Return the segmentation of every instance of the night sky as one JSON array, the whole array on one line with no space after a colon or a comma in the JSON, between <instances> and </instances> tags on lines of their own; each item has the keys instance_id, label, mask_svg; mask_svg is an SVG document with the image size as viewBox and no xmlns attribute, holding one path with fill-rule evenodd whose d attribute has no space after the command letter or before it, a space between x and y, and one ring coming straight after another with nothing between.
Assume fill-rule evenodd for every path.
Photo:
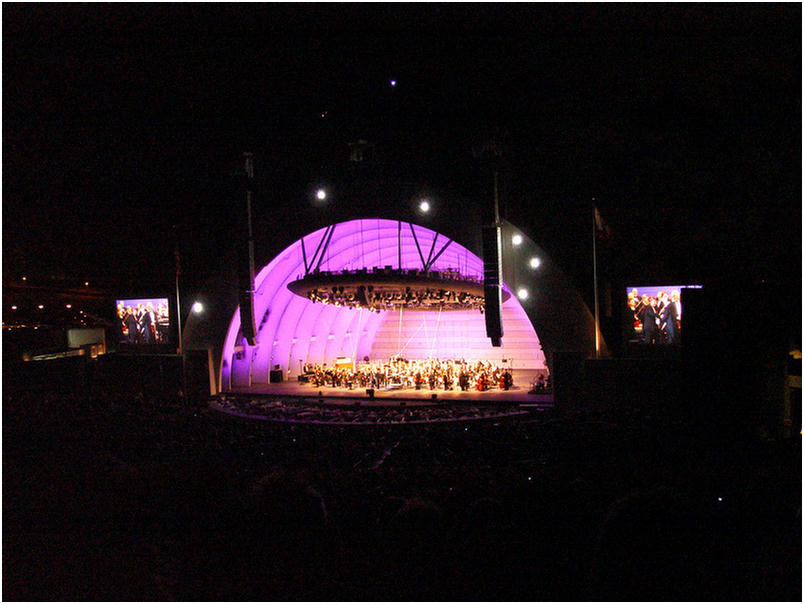
<instances>
[{"instance_id":1,"label":"night sky","mask_svg":"<svg viewBox=\"0 0 804 604\"><path fill-rule=\"evenodd\" d=\"M589 276L589 207L594 197L615 234L616 271L625 281L704 281L722 276L801 285L801 5L782 5L277 5L3 5L3 267L5 278L63 276L121 290L168 287L173 278L173 247L180 242L185 279L200 285L227 256L242 205L232 177L242 150L254 151L259 187L255 209L259 263L295 235L323 226L328 216L374 215L427 191L441 206L441 221L460 219L463 208L476 207L488 192L488 181L472 156L472 145L492 132L502 132L506 142L502 179L504 213L558 259L579 284ZM377 145L377 162L357 169L349 164L348 143L363 138ZM310 206L309 193L318 182L332 187L337 208L323 214Z\"/></svg>"}]
</instances>

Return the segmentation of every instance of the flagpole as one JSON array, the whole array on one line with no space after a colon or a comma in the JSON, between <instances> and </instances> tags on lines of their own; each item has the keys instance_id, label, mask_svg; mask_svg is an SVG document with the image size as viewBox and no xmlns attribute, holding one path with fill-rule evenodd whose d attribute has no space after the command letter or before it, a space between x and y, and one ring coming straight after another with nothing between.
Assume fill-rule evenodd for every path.
<instances>
[{"instance_id":1,"label":"flagpole","mask_svg":"<svg viewBox=\"0 0 804 604\"><path fill-rule=\"evenodd\" d=\"M599 317L599 304L598 293L597 270L596 244L597 234L597 208L593 203L593 268L594 290L594 302L595 324L595 354L596 358L600 358L600 340Z\"/></svg>"},{"instance_id":2,"label":"flagpole","mask_svg":"<svg viewBox=\"0 0 804 604\"><path fill-rule=\"evenodd\" d=\"M182 335L181 312L179 289L180 259L179 248L177 243L174 253L175 261L175 274L176 300L177 310L176 315L178 319L178 354L183 354L182 343Z\"/></svg>"}]
</instances>

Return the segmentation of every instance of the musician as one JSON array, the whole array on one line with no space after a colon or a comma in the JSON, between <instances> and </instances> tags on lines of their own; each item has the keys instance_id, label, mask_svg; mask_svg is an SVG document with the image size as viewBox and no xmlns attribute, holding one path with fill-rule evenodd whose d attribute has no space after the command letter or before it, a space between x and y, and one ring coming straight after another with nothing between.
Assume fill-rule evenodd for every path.
<instances>
[{"instance_id":1,"label":"musician","mask_svg":"<svg viewBox=\"0 0 804 604\"><path fill-rule=\"evenodd\" d=\"M137 318L135 309L131 306L127 306L124 322L128 333L128 342L137 344L141 343L141 338L139 328L139 322Z\"/></svg>"},{"instance_id":2,"label":"musician","mask_svg":"<svg viewBox=\"0 0 804 604\"><path fill-rule=\"evenodd\" d=\"M501 379L501 386L504 390L508 390L512 387L513 383L513 379L511 373L507 370L502 373Z\"/></svg>"},{"instance_id":3,"label":"musician","mask_svg":"<svg viewBox=\"0 0 804 604\"><path fill-rule=\"evenodd\" d=\"M155 337L156 319L152 303L148 302L143 311L139 321L144 339L145 343L150 344L155 341Z\"/></svg>"},{"instance_id":4,"label":"musician","mask_svg":"<svg viewBox=\"0 0 804 604\"><path fill-rule=\"evenodd\" d=\"M655 334L657 317L655 307L655 298L651 304L651 299L647 295L643 295L637 315L643 326L642 339L643 343L653 343L655 340Z\"/></svg>"},{"instance_id":5,"label":"musician","mask_svg":"<svg viewBox=\"0 0 804 604\"><path fill-rule=\"evenodd\" d=\"M678 292L674 290L672 299L665 306L660 315L661 321L665 323L665 331L668 344L673 344L677 342L678 335L677 330L677 323L679 316L679 297ZM664 294L666 299L667 294Z\"/></svg>"}]
</instances>

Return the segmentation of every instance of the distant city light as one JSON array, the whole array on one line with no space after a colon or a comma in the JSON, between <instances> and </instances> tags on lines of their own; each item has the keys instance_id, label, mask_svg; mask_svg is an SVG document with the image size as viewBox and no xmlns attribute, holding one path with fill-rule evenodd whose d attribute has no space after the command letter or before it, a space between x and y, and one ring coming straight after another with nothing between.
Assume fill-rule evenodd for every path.
<instances>
[{"instance_id":1,"label":"distant city light","mask_svg":"<svg viewBox=\"0 0 804 604\"><path fill-rule=\"evenodd\" d=\"M528 298L529 297L529 293L527 289L525 288L519 288L517 291L517 296L520 300L524 300Z\"/></svg>"},{"instance_id":2,"label":"distant city light","mask_svg":"<svg viewBox=\"0 0 804 604\"><path fill-rule=\"evenodd\" d=\"M197 301L193 304L192 309L194 313L198 314L202 313L204 309L204 305L200 302Z\"/></svg>"},{"instance_id":3,"label":"distant city light","mask_svg":"<svg viewBox=\"0 0 804 604\"><path fill-rule=\"evenodd\" d=\"M322 189L318 189L316 192L316 198L321 201L325 200L327 196L326 190Z\"/></svg>"},{"instance_id":4,"label":"distant city light","mask_svg":"<svg viewBox=\"0 0 804 604\"><path fill-rule=\"evenodd\" d=\"M421 213L425 214L429 212L430 210L430 204L428 200L421 200L419 204L419 209Z\"/></svg>"},{"instance_id":5,"label":"distant city light","mask_svg":"<svg viewBox=\"0 0 804 604\"><path fill-rule=\"evenodd\" d=\"M512 236L512 245L517 246L521 244L523 240L522 236L520 234L516 234Z\"/></svg>"},{"instance_id":6,"label":"distant city light","mask_svg":"<svg viewBox=\"0 0 804 604\"><path fill-rule=\"evenodd\" d=\"M539 267L541 263L540 259L537 257L532 257L529 262L529 266L533 269L535 269Z\"/></svg>"}]
</instances>

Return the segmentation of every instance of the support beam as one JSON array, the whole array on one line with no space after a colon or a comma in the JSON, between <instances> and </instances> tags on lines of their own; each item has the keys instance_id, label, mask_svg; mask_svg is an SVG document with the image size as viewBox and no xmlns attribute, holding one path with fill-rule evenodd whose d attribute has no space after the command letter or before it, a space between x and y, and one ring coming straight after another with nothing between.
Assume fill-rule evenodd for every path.
<instances>
[{"instance_id":1,"label":"support beam","mask_svg":"<svg viewBox=\"0 0 804 604\"><path fill-rule=\"evenodd\" d=\"M308 267L306 251L304 242L304 238L302 237L300 241L301 245L303 260L304 267L305 271L305 275L309 274L309 267Z\"/></svg>"},{"instance_id":2,"label":"support beam","mask_svg":"<svg viewBox=\"0 0 804 604\"><path fill-rule=\"evenodd\" d=\"M329 231L329 233L325 243L322 249L316 265L315 270L318 270L322 262L325 253L328 247L333 234L334 233L335 225L332 225Z\"/></svg>"},{"instance_id":3,"label":"support beam","mask_svg":"<svg viewBox=\"0 0 804 604\"><path fill-rule=\"evenodd\" d=\"M452 240L448 240L435 256L428 263L425 270L429 271L430 267L434 264L452 242Z\"/></svg>"},{"instance_id":4,"label":"support beam","mask_svg":"<svg viewBox=\"0 0 804 604\"><path fill-rule=\"evenodd\" d=\"M428 258L426 263L425 264L426 269L424 270L428 270L432 263L432 255L435 248L436 242L438 238L438 233L436 233L433 239L430 250L428 254Z\"/></svg>"},{"instance_id":5,"label":"support beam","mask_svg":"<svg viewBox=\"0 0 804 604\"><path fill-rule=\"evenodd\" d=\"M422 265L422 269L426 271L426 263L423 256L415 231L412 224L408 222L418 252L419 254Z\"/></svg>"},{"instance_id":6,"label":"support beam","mask_svg":"<svg viewBox=\"0 0 804 604\"><path fill-rule=\"evenodd\" d=\"M310 262L309 266L307 270L308 273L315 263L321 249L327 240L331 230L334 229L334 225L331 225L326 228L324 233L322 237ZM316 267L317 268L320 264L320 260L316 266ZM323 258L323 251L322 256Z\"/></svg>"}]
</instances>

